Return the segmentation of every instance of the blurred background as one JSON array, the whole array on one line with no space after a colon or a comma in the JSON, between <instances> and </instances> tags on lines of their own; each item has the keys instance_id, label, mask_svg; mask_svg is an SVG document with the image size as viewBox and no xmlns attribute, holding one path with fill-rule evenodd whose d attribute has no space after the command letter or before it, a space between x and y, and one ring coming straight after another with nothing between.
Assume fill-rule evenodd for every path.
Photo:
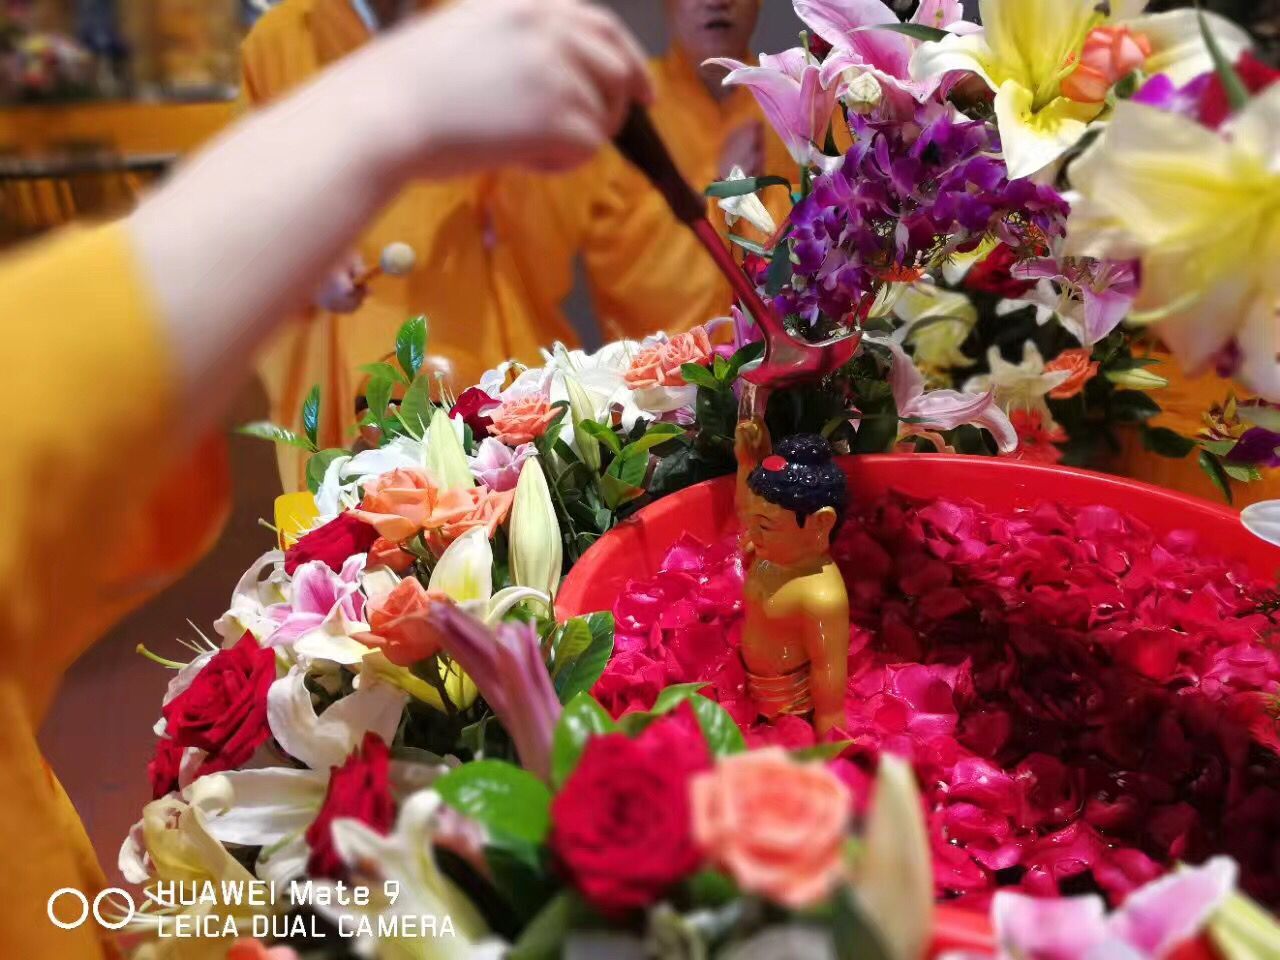
<instances>
[{"instance_id":1,"label":"blurred background","mask_svg":"<svg viewBox=\"0 0 1280 960\"><path fill-rule=\"evenodd\" d=\"M0 250L80 218L101 218L126 212L144 190L180 159L232 120L237 108L240 40L272 0L0 0ZM273 537L258 521L269 516L280 484L273 449L259 441L237 440L232 443L235 511L219 546L191 574L118 627L73 667L41 734L45 752L82 815L101 860L114 877L118 846L149 796L145 769L155 744L150 732L169 673L134 653L137 644L172 654L175 638L205 631L226 607L233 586L252 560L271 546ZM1280 51L1280 0L1205 0L1204 5L1234 18L1251 29L1268 59L1275 62ZM666 46L662 0L608 0L655 54ZM799 26L788 0L765 0L755 49L774 52L795 44ZM263 418L267 406L260 389L254 384L244 391L228 425ZM574 295L567 309L588 344L596 340L584 296ZM916 0L895 0L891 5L908 15ZM1155 0L1152 9L1191 5ZM977 0L966 0L971 19L976 18Z\"/></svg>"}]
</instances>

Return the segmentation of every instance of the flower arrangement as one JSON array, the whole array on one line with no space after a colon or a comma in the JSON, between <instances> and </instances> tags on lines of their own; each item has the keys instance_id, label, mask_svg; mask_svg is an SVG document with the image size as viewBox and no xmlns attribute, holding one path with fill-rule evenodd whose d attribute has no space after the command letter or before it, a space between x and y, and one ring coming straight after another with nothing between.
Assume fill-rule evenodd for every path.
<instances>
[{"instance_id":1,"label":"flower arrangement","mask_svg":"<svg viewBox=\"0 0 1280 960\"><path fill-rule=\"evenodd\" d=\"M581 352L553 345L537 369L507 362L461 393L425 374L426 320L407 321L388 360L368 367L360 438L351 449L317 450L319 393L307 398L300 431L253 423L244 432L307 450L309 491L279 500L275 544L237 583L227 610L186 663L147 654L175 671L160 712L150 803L120 853L124 875L155 894L130 924L148 957L191 946L163 935L178 918L230 918L210 956L279 957L314 952L323 930L325 956L924 957L934 939L938 899L990 912L998 957L1165 957L1206 928L1228 958L1275 956L1280 928L1235 886L1274 906L1278 661L1271 645L1275 596L1232 565L1182 538L1158 538L1114 508L988 512L962 501L863 503L835 541L853 608L849 698L841 731L821 743L797 717L761 724L745 699L731 632L741 609L742 559L734 543L675 543L660 575L622 590L613 610L557 620L553 605L562 577L610 529L652 501L730 472L743 375L765 352L752 317L739 311L693 330ZM1137 3L983 0L983 27L963 22L954 0L926 0L908 25L873 1L794 0L810 31L799 48L730 69L726 83L751 86L797 162L798 178L736 177L709 188L731 218L756 220L769 242L732 237L762 294L796 337L863 336L859 355L821 383L772 392L766 413L774 434L822 433L841 454L942 449L1056 462L1087 458L1084 442L1113 421L1144 422L1158 411L1144 336L1157 335L1192 368L1214 364L1267 396L1275 370L1270 273L1275 178L1265 176L1272 104L1229 24L1185 13L1140 17ZM1277 422L1265 400L1228 401L1194 439L1150 430L1153 445L1181 455L1198 445L1207 469L1227 477L1271 463ZM240 883L300 881L308 893L249 904L224 892ZM788 188L795 204L785 224L769 223L757 191ZM208 898L166 899L178 883L208 884ZM1163 189L1182 191L1177 211L1157 209Z\"/></svg>"}]
</instances>

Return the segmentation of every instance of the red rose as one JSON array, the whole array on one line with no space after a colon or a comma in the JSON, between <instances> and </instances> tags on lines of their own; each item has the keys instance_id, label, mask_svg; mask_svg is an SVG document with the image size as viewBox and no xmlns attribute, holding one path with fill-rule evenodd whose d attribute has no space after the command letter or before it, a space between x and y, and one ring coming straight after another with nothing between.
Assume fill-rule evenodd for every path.
<instances>
[{"instance_id":1,"label":"red rose","mask_svg":"<svg viewBox=\"0 0 1280 960\"><path fill-rule=\"evenodd\" d=\"M486 414L501 403L479 387L472 387L463 392L457 399L449 414L450 419L460 416L466 425L471 428L473 436L478 439L488 437L492 419Z\"/></svg>"},{"instance_id":2,"label":"red rose","mask_svg":"<svg viewBox=\"0 0 1280 960\"><path fill-rule=\"evenodd\" d=\"M158 742L154 758L148 764L147 770L152 789L153 799L158 799L179 788L179 771L184 749L168 737L162 737Z\"/></svg>"},{"instance_id":3,"label":"red rose","mask_svg":"<svg viewBox=\"0 0 1280 960\"><path fill-rule=\"evenodd\" d=\"M285 553L285 570L291 577L298 567L306 562L320 560L336 573L341 572L344 563L351 556L369 551L378 537L377 529L345 511L332 521L312 531L301 538Z\"/></svg>"},{"instance_id":4,"label":"red rose","mask_svg":"<svg viewBox=\"0 0 1280 960\"><path fill-rule=\"evenodd\" d=\"M332 837L332 824L337 818L355 819L381 834L387 835L395 824L396 811L389 785L389 750L387 745L376 733L368 732L359 748L351 754L341 767L333 767L326 795L317 818L306 831L305 838L310 848L307 873L313 877L340 880L346 876L347 870L336 850Z\"/></svg>"},{"instance_id":5,"label":"red rose","mask_svg":"<svg viewBox=\"0 0 1280 960\"><path fill-rule=\"evenodd\" d=\"M241 767L270 735L267 717L267 693L276 676L275 650L260 647L251 633L246 633L234 647L216 653L187 688L163 708L167 734L178 748L195 747L208 753L198 773L202 775Z\"/></svg>"},{"instance_id":6,"label":"red rose","mask_svg":"<svg viewBox=\"0 0 1280 960\"><path fill-rule=\"evenodd\" d=\"M711 764L709 754L690 707L684 706L674 714L654 723L635 741L620 733L597 736L589 741L578 765L552 804L551 847L573 883L591 903L604 912L613 915L652 904L671 886L696 869L702 859L692 837L688 778Z\"/></svg>"},{"instance_id":7,"label":"red rose","mask_svg":"<svg viewBox=\"0 0 1280 960\"><path fill-rule=\"evenodd\" d=\"M1008 299L1019 299L1035 286L1034 282L1014 278L1011 273L1011 268L1019 261L1016 253L1008 244L999 244L985 259L974 265L965 278L965 286L970 289L995 295Z\"/></svg>"},{"instance_id":8,"label":"red rose","mask_svg":"<svg viewBox=\"0 0 1280 960\"><path fill-rule=\"evenodd\" d=\"M1198 104L1198 118L1201 123L1212 128L1217 128L1229 118L1232 112L1230 104L1220 77L1215 71L1211 76ZM1237 72L1251 94L1256 94L1268 88L1280 78L1280 73L1259 60L1251 52L1245 51L1236 65Z\"/></svg>"}]
</instances>

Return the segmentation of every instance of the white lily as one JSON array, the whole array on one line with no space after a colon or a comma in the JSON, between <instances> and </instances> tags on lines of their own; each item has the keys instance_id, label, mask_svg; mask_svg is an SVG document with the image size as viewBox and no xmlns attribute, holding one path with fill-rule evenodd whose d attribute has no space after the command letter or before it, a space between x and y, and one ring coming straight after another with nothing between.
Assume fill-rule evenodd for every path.
<instances>
[{"instance_id":1,"label":"white lily","mask_svg":"<svg viewBox=\"0 0 1280 960\"><path fill-rule=\"evenodd\" d=\"M399 436L380 447L363 451L351 457L339 457L330 463L315 498L319 518L316 525L330 521L343 511L360 505L359 486L368 478L384 474L400 468L424 468L427 464L428 442L408 436Z\"/></svg>"},{"instance_id":2,"label":"white lily","mask_svg":"<svg viewBox=\"0 0 1280 960\"><path fill-rule=\"evenodd\" d=\"M490 625L498 624L514 606L526 600L536 600L549 605L550 599L546 592L523 586L511 586L494 593L492 576L494 560L490 542L483 528L474 528L456 539L444 552L433 571L428 584L428 590L448 596L466 611ZM541 472L539 465L534 463L533 468Z\"/></svg>"},{"instance_id":3,"label":"white lily","mask_svg":"<svg viewBox=\"0 0 1280 960\"><path fill-rule=\"evenodd\" d=\"M1240 513L1241 523L1253 534L1263 540L1280 547L1280 500L1269 500L1248 505Z\"/></svg>"},{"instance_id":4,"label":"white lily","mask_svg":"<svg viewBox=\"0 0 1280 960\"><path fill-rule=\"evenodd\" d=\"M721 198L718 202L719 208L724 211L727 225L732 228L740 219L744 219L766 236L771 236L777 231L777 225L757 194L753 192L732 197ZM733 166L727 179L731 181L748 178L746 173L740 166Z\"/></svg>"},{"instance_id":5,"label":"white lily","mask_svg":"<svg viewBox=\"0 0 1280 960\"><path fill-rule=\"evenodd\" d=\"M286 601L289 578L283 569L284 553L274 549L262 555L247 570L234 589L229 609L214 624L215 632L230 644L237 641L249 631L261 644L278 628L279 622L267 613L268 608Z\"/></svg>"},{"instance_id":6,"label":"white lily","mask_svg":"<svg viewBox=\"0 0 1280 960\"><path fill-rule=\"evenodd\" d=\"M531 588L550 599L557 592L562 572L562 543L559 525L542 465L537 458L530 458L522 469L515 495L509 528L509 557L512 581L521 586Z\"/></svg>"},{"instance_id":7,"label":"white lily","mask_svg":"<svg viewBox=\"0 0 1280 960\"><path fill-rule=\"evenodd\" d=\"M402 806L394 833L385 837L356 820L340 819L333 823L332 833L336 851L353 871L353 876L370 888L371 902L366 906L320 908L334 923L345 917L350 928L357 929L352 919L368 918L376 931L378 916L449 918L454 936L428 936L378 941L360 936L350 942L362 955L387 960L494 960L505 952L502 945L492 939L479 912L438 866L433 856L433 842L440 831L440 819L445 810L439 795L430 789L411 796ZM385 895L389 882L396 884L398 895L393 904Z\"/></svg>"},{"instance_id":8,"label":"white lily","mask_svg":"<svg viewBox=\"0 0 1280 960\"><path fill-rule=\"evenodd\" d=\"M199 778L185 793L187 800L201 811L209 833L223 844L261 848L254 872L261 878L281 884L304 874L310 850L304 835L323 806L331 774L328 769L271 768L225 772ZM392 760L390 767L390 781L393 794L401 798L426 788L453 767L447 763L420 763Z\"/></svg>"},{"instance_id":9,"label":"white lily","mask_svg":"<svg viewBox=\"0 0 1280 960\"><path fill-rule=\"evenodd\" d=\"M1010 178L1033 175L1055 161L1083 137L1089 124L1103 112L1106 102L1079 102L1063 95L1062 82L1074 70L1091 29L1106 26L1124 27L1149 43L1151 52L1142 68L1148 73L1165 73L1181 84L1211 67L1194 10L1138 17L1146 5L1142 0L1116 0L1110 18L1100 12L1096 0L980 0L982 30L922 45L911 61L911 75L918 80L937 78L954 70L976 74L996 93L995 110ZM1227 56L1233 59L1250 44L1246 33L1223 18L1210 15L1211 28Z\"/></svg>"},{"instance_id":10,"label":"white lily","mask_svg":"<svg viewBox=\"0 0 1280 960\"><path fill-rule=\"evenodd\" d=\"M428 472L445 489L472 489L476 484L471 472L462 440L458 435L456 426L444 410L437 408L433 415L427 431L425 466Z\"/></svg>"},{"instance_id":11,"label":"white lily","mask_svg":"<svg viewBox=\"0 0 1280 960\"><path fill-rule=\"evenodd\" d=\"M1071 376L1067 370L1046 372L1043 358L1035 344L1029 340L1024 343L1022 361L1016 364L1005 361L998 346L991 347L988 353L989 374L973 377L964 384L965 393L984 393L992 389L998 405L1007 412L1022 410L1040 413L1042 422L1046 427L1055 424L1045 399L1049 393Z\"/></svg>"},{"instance_id":12,"label":"white lily","mask_svg":"<svg viewBox=\"0 0 1280 960\"><path fill-rule=\"evenodd\" d=\"M1067 252L1104 256L1112 252L1141 260L1140 288L1132 320L1154 322L1162 339L1192 376L1211 366L1216 356L1235 341L1241 361L1238 378L1268 399L1280 399L1280 368L1277 364L1276 315L1280 300L1280 87L1275 86L1255 97L1221 132L1210 130L1190 119L1129 101L1117 106L1116 120L1096 144L1071 169L1071 179L1081 195L1069 222Z\"/></svg>"},{"instance_id":13,"label":"white lily","mask_svg":"<svg viewBox=\"0 0 1280 960\"><path fill-rule=\"evenodd\" d=\"M977 310L966 295L926 283L905 284L892 311L905 325L902 338L913 346L913 356L917 366L929 373L970 365L973 360L959 349L970 334L977 321Z\"/></svg>"},{"instance_id":14,"label":"white lily","mask_svg":"<svg viewBox=\"0 0 1280 960\"><path fill-rule=\"evenodd\" d=\"M322 771L343 763L369 732L375 733L389 744L394 738L408 697L402 690L363 674L354 692L338 700L317 716L311 692L306 687L308 668L295 664L288 674L271 685L267 698L267 715L272 734L286 752L312 769Z\"/></svg>"}]
</instances>

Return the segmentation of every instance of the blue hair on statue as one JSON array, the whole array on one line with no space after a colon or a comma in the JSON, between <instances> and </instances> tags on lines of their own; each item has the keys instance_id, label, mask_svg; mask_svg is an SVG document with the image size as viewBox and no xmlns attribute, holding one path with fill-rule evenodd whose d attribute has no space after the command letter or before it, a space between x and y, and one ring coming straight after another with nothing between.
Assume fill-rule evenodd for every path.
<instances>
[{"instance_id":1,"label":"blue hair on statue","mask_svg":"<svg viewBox=\"0 0 1280 960\"><path fill-rule=\"evenodd\" d=\"M837 525L842 519L847 500L846 478L842 470L834 461L831 446L825 438L814 434L799 434L784 439L777 445L774 455L768 458L748 476L748 488L768 502L792 511L796 514L798 524L803 527L808 517L829 506L837 513Z\"/></svg>"}]
</instances>

